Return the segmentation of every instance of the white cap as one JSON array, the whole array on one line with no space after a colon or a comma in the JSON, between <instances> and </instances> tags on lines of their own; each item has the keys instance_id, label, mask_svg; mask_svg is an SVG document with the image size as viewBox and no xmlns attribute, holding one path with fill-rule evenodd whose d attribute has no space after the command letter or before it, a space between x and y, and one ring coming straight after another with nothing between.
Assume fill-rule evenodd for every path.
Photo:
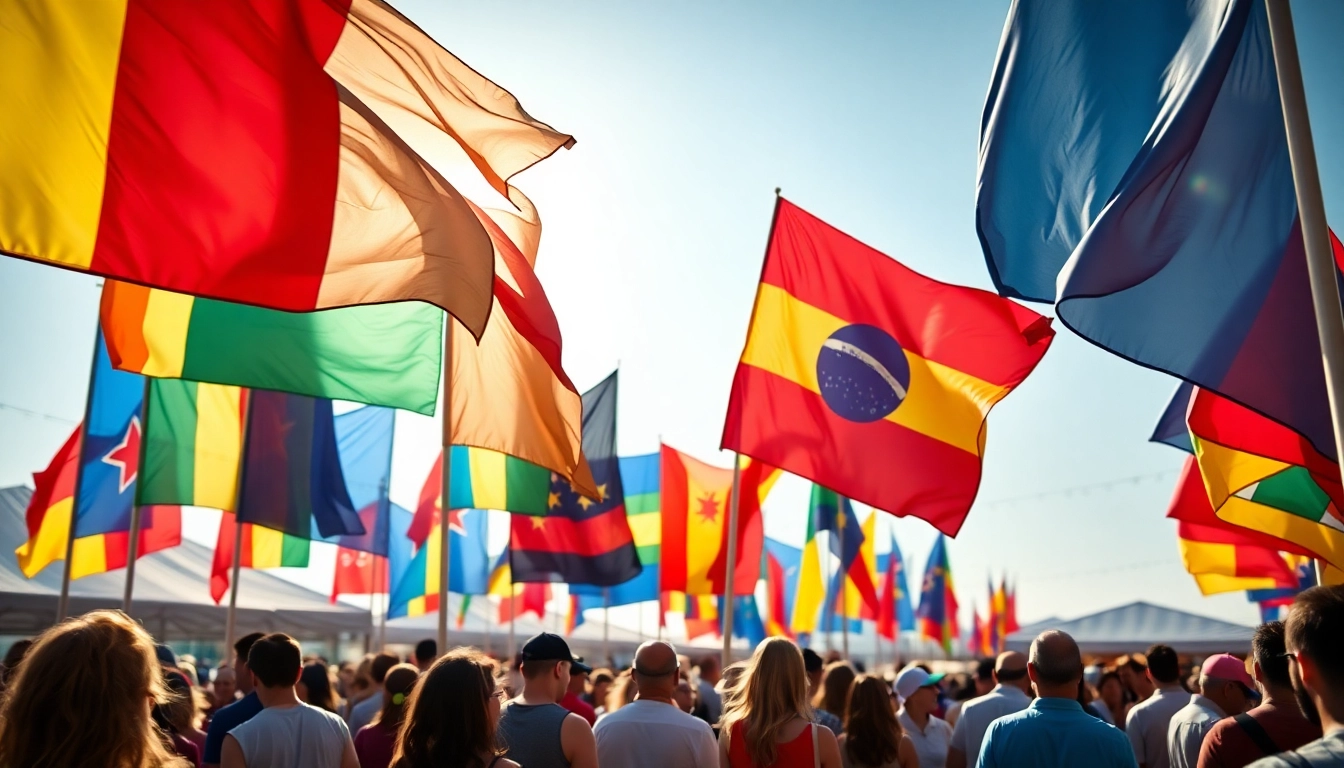
<instances>
[{"instance_id":1,"label":"white cap","mask_svg":"<svg viewBox=\"0 0 1344 768\"><path fill-rule=\"evenodd\" d=\"M917 666L908 666L899 673L893 685L893 689L901 703L902 703L921 688L935 685L946 676L942 673L932 674Z\"/></svg>"}]
</instances>

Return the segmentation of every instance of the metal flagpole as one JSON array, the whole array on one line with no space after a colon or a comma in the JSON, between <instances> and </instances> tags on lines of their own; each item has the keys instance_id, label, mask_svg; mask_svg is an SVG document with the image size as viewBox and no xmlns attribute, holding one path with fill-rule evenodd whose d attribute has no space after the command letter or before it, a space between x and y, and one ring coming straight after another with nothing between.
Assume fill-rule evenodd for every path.
<instances>
[{"instance_id":1,"label":"metal flagpole","mask_svg":"<svg viewBox=\"0 0 1344 768\"><path fill-rule=\"evenodd\" d=\"M1265 0L1296 195L1310 281L1317 328L1321 343L1326 382L1337 455L1344 468L1344 395L1339 388L1344 385L1344 322L1325 212L1289 0ZM1317 582L1322 584L1321 561L1316 559Z\"/></svg>"},{"instance_id":2,"label":"metal flagpole","mask_svg":"<svg viewBox=\"0 0 1344 768\"><path fill-rule=\"evenodd\" d=\"M247 390L243 390L240 407L242 411L241 418L243 429L239 457L239 464L234 503L234 545L232 557L229 606L226 617L226 643L224 649L225 655L232 648L235 636L236 622L236 604L239 587L241 564L241 551L243 539L243 524L239 519L240 510L243 506L248 444L250 439L251 400L254 392Z\"/></svg>"},{"instance_id":3,"label":"metal flagpole","mask_svg":"<svg viewBox=\"0 0 1344 768\"><path fill-rule=\"evenodd\" d=\"M834 615L838 615L841 623L842 645L842 652L845 659L849 660L850 656L849 645L849 621L847 615L842 612L846 609L844 591L845 577L838 574L836 580L838 582L837 589L836 602L839 603L839 611Z\"/></svg>"},{"instance_id":4,"label":"metal flagpole","mask_svg":"<svg viewBox=\"0 0 1344 768\"><path fill-rule=\"evenodd\" d=\"M834 610L833 595L829 594L829 587L833 581L829 571L835 555L830 551L831 539L835 535L833 528L827 531L827 549L823 551L822 570L823 585L829 605L827 610L823 610L823 619L825 623L826 650L830 651L834 649L833 636L833 614Z\"/></svg>"},{"instance_id":5,"label":"metal flagpole","mask_svg":"<svg viewBox=\"0 0 1344 768\"><path fill-rule=\"evenodd\" d=\"M740 481L741 469L740 454L733 452L733 471L727 530L727 550L725 563L723 627L722 638L721 667L726 668L732 661L732 645L735 599L735 576L737 556L737 532L740 504Z\"/></svg>"},{"instance_id":6,"label":"metal flagpole","mask_svg":"<svg viewBox=\"0 0 1344 768\"><path fill-rule=\"evenodd\" d=\"M90 373L86 396L86 405L83 419L80 426L81 435L73 497L70 511L61 588L58 603L56 620L58 623L66 618L68 614L69 592L71 579L71 570L83 467L85 458L88 418L94 392L99 348L102 341L101 331L96 332L90 367Z\"/></svg>"},{"instance_id":7,"label":"metal flagpole","mask_svg":"<svg viewBox=\"0 0 1344 768\"><path fill-rule=\"evenodd\" d=\"M438 647L441 654L448 651L448 600L451 552L450 541L450 491L452 428L452 340L454 328L452 316L445 313L443 375L444 382L441 491L440 520L440 562L438 600Z\"/></svg>"},{"instance_id":8,"label":"metal flagpole","mask_svg":"<svg viewBox=\"0 0 1344 768\"><path fill-rule=\"evenodd\" d=\"M122 611L129 615L132 605L136 563L139 553L139 540L142 523L142 510L138 500L140 467L144 465L145 445L144 437L149 409L149 401L151 394L151 379L145 376L140 417L140 448L137 460L135 497L132 504L131 517L128 541L128 554Z\"/></svg>"}]
</instances>

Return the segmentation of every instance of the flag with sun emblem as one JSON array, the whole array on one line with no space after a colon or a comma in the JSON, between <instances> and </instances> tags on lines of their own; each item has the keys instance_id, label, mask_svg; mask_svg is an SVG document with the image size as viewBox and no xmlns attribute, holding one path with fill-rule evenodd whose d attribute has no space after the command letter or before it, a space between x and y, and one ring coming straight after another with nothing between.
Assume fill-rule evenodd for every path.
<instances>
[{"instance_id":1,"label":"flag with sun emblem","mask_svg":"<svg viewBox=\"0 0 1344 768\"><path fill-rule=\"evenodd\" d=\"M511 515L510 557L513 583L557 582L611 587L638 576L642 568L626 514L624 494L616 449L617 373L613 374L583 395L582 446L602 498L592 499L579 494L565 478L553 473L544 515L516 514Z\"/></svg>"},{"instance_id":2,"label":"flag with sun emblem","mask_svg":"<svg viewBox=\"0 0 1344 768\"><path fill-rule=\"evenodd\" d=\"M849 498L899 516L918 516L950 536L957 533L977 493L985 444L988 410L1025 379L1044 354L1054 335L1049 318L988 292L942 283L920 275L780 198L778 202L747 340L734 379L721 445L816 482Z\"/></svg>"}]
</instances>

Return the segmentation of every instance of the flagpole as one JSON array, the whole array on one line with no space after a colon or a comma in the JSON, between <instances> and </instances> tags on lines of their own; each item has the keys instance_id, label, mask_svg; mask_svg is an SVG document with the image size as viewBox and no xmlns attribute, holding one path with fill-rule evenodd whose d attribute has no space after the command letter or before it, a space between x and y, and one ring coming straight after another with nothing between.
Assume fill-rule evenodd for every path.
<instances>
[{"instance_id":1,"label":"flagpole","mask_svg":"<svg viewBox=\"0 0 1344 768\"><path fill-rule=\"evenodd\" d=\"M1344 383L1344 324L1334 262L1329 235L1289 0L1265 0L1297 201L1318 332L1321 342L1327 392L1338 460L1344 468L1344 393L1339 392ZM1321 583L1321 560L1316 559L1317 582Z\"/></svg>"},{"instance_id":2,"label":"flagpole","mask_svg":"<svg viewBox=\"0 0 1344 768\"><path fill-rule=\"evenodd\" d=\"M441 549L438 598L438 646L441 653L446 653L448 649L448 600L451 552L450 541L450 491L452 428L452 354L453 316L445 314L444 334L443 377L444 381L441 492L440 545Z\"/></svg>"},{"instance_id":3,"label":"flagpole","mask_svg":"<svg viewBox=\"0 0 1344 768\"><path fill-rule=\"evenodd\" d=\"M101 328L96 333L90 365L89 381L86 394L86 405L83 418L79 427L81 434L73 497L70 510L61 589L58 601L56 622L60 622L67 618L73 553L82 475L85 458L88 418L93 398L99 349L101 342Z\"/></svg>"},{"instance_id":4,"label":"flagpole","mask_svg":"<svg viewBox=\"0 0 1344 768\"><path fill-rule=\"evenodd\" d=\"M823 611L823 618L827 652L833 650L834 596L830 594L830 586L832 582L832 577L829 573L831 562L834 556L830 549L831 539L835 534L833 529L827 531L827 549L823 551L822 570L823 585L826 591L826 600L828 604L828 609Z\"/></svg>"},{"instance_id":5,"label":"flagpole","mask_svg":"<svg viewBox=\"0 0 1344 768\"><path fill-rule=\"evenodd\" d=\"M379 650L386 649L386 628L387 616L390 609L390 552L389 557L382 559L381 566L383 573L382 583L388 584L388 591L380 603L379 617L378 644Z\"/></svg>"},{"instance_id":6,"label":"flagpole","mask_svg":"<svg viewBox=\"0 0 1344 768\"><path fill-rule=\"evenodd\" d=\"M609 640L609 615L610 601L609 588L604 588L603 593L604 601L603 626L603 652L604 662L610 659Z\"/></svg>"},{"instance_id":7,"label":"flagpole","mask_svg":"<svg viewBox=\"0 0 1344 768\"><path fill-rule=\"evenodd\" d=\"M149 408L149 401L151 394L151 377L145 377L143 391L140 418L140 431L141 437L137 462L137 481L132 504L128 546L128 558L123 599L122 611L129 615L131 610L136 566L136 562L139 555L139 540L142 523L142 510L138 499L139 483L139 467L144 466L145 444L144 436Z\"/></svg>"},{"instance_id":8,"label":"flagpole","mask_svg":"<svg viewBox=\"0 0 1344 768\"><path fill-rule=\"evenodd\" d=\"M236 604L239 587L241 564L241 551L243 539L243 524L239 518L243 504L247 459L247 451L250 438L250 423L253 392L245 389L242 393L240 408L243 427L234 503L234 545L232 555L230 593L229 602L226 618L226 642L223 651L226 655L234 643L236 624Z\"/></svg>"},{"instance_id":9,"label":"flagpole","mask_svg":"<svg viewBox=\"0 0 1344 768\"><path fill-rule=\"evenodd\" d=\"M723 627L724 626L721 659L721 667L726 668L732 661L732 636L735 602L735 577L737 554L737 533L740 505L740 485L741 467L740 454L733 452L733 469L729 515L727 523L727 548L725 564Z\"/></svg>"}]
</instances>

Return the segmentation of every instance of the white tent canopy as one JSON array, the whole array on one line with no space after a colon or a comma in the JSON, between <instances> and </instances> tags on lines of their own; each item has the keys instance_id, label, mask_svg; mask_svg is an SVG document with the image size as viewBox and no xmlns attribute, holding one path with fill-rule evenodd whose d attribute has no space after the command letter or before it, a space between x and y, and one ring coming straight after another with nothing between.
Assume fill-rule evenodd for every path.
<instances>
[{"instance_id":1,"label":"white tent canopy","mask_svg":"<svg viewBox=\"0 0 1344 768\"><path fill-rule=\"evenodd\" d=\"M138 559L132 615L159 639L223 639L227 608L215 605L210 597L209 582L213 552L207 548L184 539L182 545ZM344 633L363 633L370 630L370 614L345 604L331 604L327 597L260 570L242 569L237 608L239 631L283 631L301 639L328 638ZM13 553L27 538L24 513L33 490L22 486L0 489L0 635L34 635L52 624L55 619L63 566L55 562L31 579L25 578ZM70 614L77 615L98 608L121 608L126 573L124 569L80 578L71 583Z\"/></svg>"},{"instance_id":2,"label":"white tent canopy","mask_svg":"<svg viewBox=\"0 0 1344 768\"><path fill-rule=\"evenodd\" d=\"M1231 623L1144 602L1136 602L1067 621L1039 622L1007 637L1007 649L1026 652L1035 636L1046 629L1059 629L1074 638L1083 653L1104 656L1146 651L1153 644L1167 644L1182 654L1248 653L1255 628Z\"/></svg>"}]
</instances>

